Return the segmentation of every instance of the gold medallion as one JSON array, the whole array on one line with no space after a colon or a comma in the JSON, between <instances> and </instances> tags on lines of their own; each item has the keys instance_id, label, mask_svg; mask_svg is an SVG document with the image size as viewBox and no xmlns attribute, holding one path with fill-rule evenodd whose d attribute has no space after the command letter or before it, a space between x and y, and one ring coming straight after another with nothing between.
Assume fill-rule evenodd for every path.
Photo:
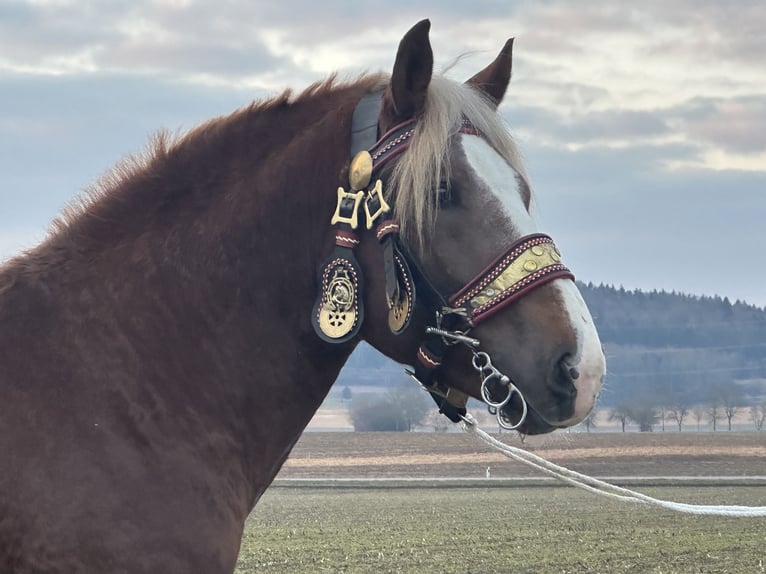
<instances>
[{"instance_id":1,"label":"gold medallion","mask_svg":"<svg viewBox=\"0 0 766 574\"><path fill-rule=\"evenodd\" d=\"M327 284L322 303L318 313L317 321L320 329L329 339L340 339L351 333L357 323L358 313L356 280L350 272L342 265L338 265L332 271L332 276Z\"/></svg>"}]
</instances>

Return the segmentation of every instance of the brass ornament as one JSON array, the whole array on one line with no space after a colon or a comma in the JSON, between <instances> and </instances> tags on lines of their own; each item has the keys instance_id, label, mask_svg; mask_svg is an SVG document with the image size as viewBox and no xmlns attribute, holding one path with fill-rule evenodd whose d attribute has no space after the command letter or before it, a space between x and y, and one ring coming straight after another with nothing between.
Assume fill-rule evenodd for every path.
<instances>
[{"instance_id":1,"label":"brass ornament","mask_svg":"<svg viewBox=\"0 0 766 574\"><path fill-rule=\"evenodd\" d=\"M349 182L352 190L363 190L368 186L371 180L373 169L373 161L370 153L366 150L361 150L352 160L349 167Z\"/></svg>"},{"instance_id":2,"label":"brass ornament","mask_svg":"<svg viewBox=\"0 0 766 574\"><path fill-rule=\"evenodd\" d=\"M523 265L523 269L528 272L532 272L538 269L538 265L537 261L530 259L525 261Z\"/></svg>"},{"instance_id":3,"label":"brass ornament","mask_svg":"<svg viewBox=\"0 0 766 574\"><path fill-rule=\"evenodd\" d=\"M323 287L322 299L317 314L317 324L322 333L329 339L335 341L342 339L353 332L357 324L359 316L357 279L352 269L347 266L347 262L341 260L331 269L326 270L326 275L332 275Z\"/></svg>"},{"instance_id":4,"label":"brass ornament","mask_svg":"<svg viewBox=\"0 0 766 574\"><path fill-rule=\"evenodd\" d=\"M399 300L389 307L388 322L390 330L395 334L401 333L407 327L412 311L412 303L410 297L404 289Z\"/></svg>"}]
</instances>

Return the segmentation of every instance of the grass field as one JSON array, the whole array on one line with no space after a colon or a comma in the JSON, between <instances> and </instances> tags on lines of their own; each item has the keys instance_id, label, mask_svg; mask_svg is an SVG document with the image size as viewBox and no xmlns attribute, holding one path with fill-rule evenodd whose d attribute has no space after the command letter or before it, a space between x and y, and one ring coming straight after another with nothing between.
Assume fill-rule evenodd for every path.
<instances>
[{"instance_id":1,"label":"grass field","mask_svg":"<svg viewBox=\"0 0 766 574\"><path fill-rule=\"evenodd\" d=\"M335 488L327 489L280 487L268 491L248 521L240 555L239 573L362 572L451 573L753 573L766 572L766 521L762 519L724 519L713 517L694 517L596 499L588 493L565 487L511 488ZM679 488L644 488L648 494L691 502L710 503L766 504L764 488Z\"/></svg>"},{"instance_id":2,"label":"grass field","mask_svg":"<svg viewBox=\"0 0 766 574\"><path fill-rule=\"evenodd\" d=\"M394 573L741 573L766 573L766 519L730 519L692 516L610 501L570 487L551 486L531 487L514 485L504 479L529 476L527 470L489 453L465 434L309 433L300 440L274 486L268 490L247 522L237 573L389 572ZM766 475L766 434L756 433L692 433L619 435L576 435L543 437L527 442L528 448L571 467L601 476L718 476L756 477ZM761 479L758 486L639 486L634 489L662 498L691 503L766 505L766 487ZM424 482L298 482L309 478L326 479L417 477ZM437 482L428 477L458 477L471 480ZM493 481L481 480L487 465L492 465Z\"/></svg>"}]
</instances>

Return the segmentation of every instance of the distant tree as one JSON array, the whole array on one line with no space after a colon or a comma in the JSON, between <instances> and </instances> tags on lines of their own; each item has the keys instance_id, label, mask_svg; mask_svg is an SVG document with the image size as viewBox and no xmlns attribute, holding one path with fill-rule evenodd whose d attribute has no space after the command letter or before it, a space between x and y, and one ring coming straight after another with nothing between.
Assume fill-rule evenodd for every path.
<instances>
[{"instance_id":1,"label":"distant tree","mask_svg":"<svg viewBox=\"0 0 766 574\"><path fill-rule=\"evenodd\" d=\"M727 420L728 427L728 431L731 431L732 427L732 420L733 418L739 410L739 405L732 403L725 403L723 406L723 413Z\"/></svg>"},{"instance_id":2,"label":"distant tree","mask_svg":"<svg viewBox=\"0 0 766 574\"><path fill-rule=\"evenodd\" d=\"M654 427L657 423L659 418L657 408L649 403L645 402L634 405L630 408L629 417L632 421L638 425L640 432L652 432Z\"/></svg>"},{"instance_id":3,"label":"distant tree","mask_svg":"<svg viewBox=\"0 0 766 574\"><path fill-rule=\"evenodd\" d=\"M764 427L764 422L766 422L766 401L758 405L754 405L750 407L749 411L756 430L758 431L762 431Z\"/></svg>"},{"instance_id":4,"label":"distant tree","mask_svg":"<svg viewBox=\"0 0 766 574\"><path fill-rule=\"evenodd\" d=\"M434 432L447 432L452 424L450 420L440 413L434 408L427 413L422 422L424 425L432 428Z\"/></svg>"},{"instance_id":5,"label":"distant tree","mask_svg":"<svg viewBox=\"0 0 766 574\"><path fill-rule=\"evenodd\" d=\"M400 413L406 428L402 429L410 431L423 420L433 403L425 392L418 386L414 385L409 380L387 392L387 398L391 403Z\"/></svg>"},{"instance_id":6,"label":"distant tree","mask_svg":"<svg viewBox=\"0 0 766 574\"><path fill-rule=\"evenodd\" d=\"M722 417L721 410L721 406L716 402L711 402L708 406L707 410L707 414L709 415L712 426L713 433L717 431L717 423L718 419Z\"/></svg>"},{"instance_id":7,"label":"distant tree","mask_svg":"<svg viewBox=\"0 0 766 574\"><path fill-rule=\"evenodd\" d=\"M678 427L678 431L682 432L683 421L689 412L689 405L686 396L681 393L673 393L667 405L667 414L668 418L676 423Z\"/></svg>"},{"instance_id":8,"label":"distant tree","mask_svg":"<svg viewBox=\"0 0 766 574\"><path fill-rule=\"evenodd\" d=\"M397 414L392 407L383 397L365 394L355 396L352 400L349 407L349 414L355 431L383 431L400 430L401 423Z\"/></svg>"},{"instance_id":9,"label":"distant tree","mask_svg":"<svg viewBox=\"0 0 766 574\"><path fill-rule=\"evenodd\" d=\"M349 386L345 385L347 386L344 386L341 395L341 399L344 401L350 401L352 398L352 392Z\"/></svg>"},{"instance_id":10,"label":"distant tree","mask_svg":"<svg viewBox=\"0 0 766 574\"><path fill-rule=\"evenodd\" d=\"M712 392L721 408L721 414L727 419L728 427L728 431L731 431L732 420L739 410L742 404L745 403L745 397L743 392L739 386L732 382L728 384L720 384L713 387Z\"/></svg>"},{"instance_id":11,"label":"distant tree","mask_svg":"<svg viewBox=\"0 0 766 574\"><path fill-rule=\"evenodd\" d=\"M428 409L425 394L417 388L409 384L392 388L385 395L362 395L353 398L349 408L349 415L356 431L409 431L423 419Z\"/></svg>"},{"instance_id":12,"label":"distant tree","mask_svg":"<svg viewBox=\"0 0 766 574\"><path fill-rule=\"evenodd\" d=\"M693 406L691 410L693 415L696 422L697 432L701 431L700 430L700 426L701 422L704 418L706 413L706 410L704 406L699 404Z\"/></svg>"},{"instance_id":13,"label":"distant tree","mask_svg":"<svg viewBox=\"0 0 766 574\"><path fill-rule=\"evenodd\" d=\"M621 404L616 407L612 409L609 415L609 421L619 421L621 426L621 430L624 434L627 421L630 419L630 406L623 404Z\"/></svg>"},{"instance_id":14,"label":"distant tree","mask_svg":"<svg viewBox=\"0 0 766 574\"><path fill-rule=\"evenodd\" d=\"M596 416L597 418L598 412L595 408L578 424L578 427L585 428L586 432L591 432L591 429L597 427Z\"/></svg>"},{"instance_id":15,"label":"distant tree","mask_svg":"<svg viewBox=\"0 0 766 574\"><path fill-rule=\"evenodd\" d=\"M665 433L665 423L667 416L667 411L668 409L665 401L668 399L663 398L662 401L656 410L658 420L661 424L661 431Z\"/></svg>"},{"instance_id":16,"label":"distant tree","mask_svg":"<svg viewBox=\"0 0 766 574\"><path fill-rule=\"evenodd\" d=\"M707 413L709 416L713 432L717 432L717 421L723 416L723 412L719 387L715 385L711 385L706 388L704 393L706 398L707 408Z\"/></svg>"}]
</instances>

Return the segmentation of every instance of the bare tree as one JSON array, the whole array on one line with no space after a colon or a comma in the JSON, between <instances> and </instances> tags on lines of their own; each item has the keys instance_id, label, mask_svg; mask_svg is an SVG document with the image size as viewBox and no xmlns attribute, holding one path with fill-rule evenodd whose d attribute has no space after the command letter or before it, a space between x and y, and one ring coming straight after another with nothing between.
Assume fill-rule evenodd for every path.
<instances>
[{"instance_id":1,"label":"bare tree","mask_svg":"<svg viewBox=\"0 0 766 574\"><path fill-rule=\"evenodd\" d=\"M587 433L591 432L591 428L597 428L596 418L598 414L598 410L594 408L586 417L584 420L579 423L578 427L584 427Z\"/></svg>"},{"instance_id":2,"label":"bare tree","mask_svg":"<svg viewBox=\"0 0 766 574\"><path fill-rule=\"evenodd\" d=\"M684 419L689 411L688 406L681 404L670 406L668 408L668 418L676 423L678 427L679 432L682 432L682 427Z\"/></svg>"},{"instance_id":3,"label":"bare tree","mask_svg":"<svg viewBox=\"0 0 766 574\"><path fill-rule=\"evenodd\" d=\"M713 432L717 432L717 422L723 415L723 411L721 401L721 390L719 386L711 385L706 388L705 394L706 398L707 412L710 418Z\"/></svg>"},{"instance_id":4,"label":"bare tree","mask_svg":"<svg viewBox=\"0 0 766 574\"><path fill-rule=\"evenodd\" d=\"M665 423L667 416L667 412L668 408L666 404L664 399L657 408L658 414L656 415L659 419L661 423L661 431L665 433Z\"/></svg>"},{"instance_id":5,"label":"bare tree","mask_svg":"<svg viewBox=\"0 0 766 574\"><path fill-rule=\"evenodd\" d=\"M706 411L705 407L701 404L696 404L691 410L693 415L696 422L697 432L701 431L700 430L700 426L701 422L705 417Z\"/></svg>"},{"instance_id":6,"label":"bare tree","mask_svg":"<svg viewBox=\"0 0 766 574\"><path fill-rule=\"evenodd\" d=\"M624 434L627 421L630 419L630 407L624 404L620 404L612 409L609 415L609 421L619 421L621 426L621 430Z\"/></svg>"},{"instance_id":7,"label":"bare tree","mask_svg":"<svg viewBox=\"0 0 766 574\"><path fill-rule=\"evenodd\" d=\"M708 405L707 412L710 418L712 425L712 429L715 433L717 429L717 421L722 415L721 410L721 406L717 402L713 402Z\"/></svg>"},{"instance_id":8,"label":"bare tree","mask_svg":"<svg viewBox=\"0 0 766 574\"><path fill-rule=\"evenodd\" d=\"M754 405L750 407L749 411L756 430L758 431L762 431L764 427L764 422L766 422L766 402L759 405Z\"/></svg>"},{"instance_id":9,"label":"bare tree","mask_svg":"<svg viewBox=\"0 0 766 574\"><path fill-rule=\"evenodd\" d=\"M732 419L739 410L739 406L732 403L728 403L723 405L723 411L724 415L727 419L728 427L728 431L731 431L732 425Z\"/></svg>"},{"instance_id":10,"label":"bare tree","mask_svg":"<svg viewBox=\"0 0 766 574\"><path fill-rule=\"evenodd\" d=\"M714 394L717 395L718 403L721 407L721 414L726 417L728 425L728 430L731 431L732 421L733 418L739 410L741 406L745 401L745 397L741 388L735 382L727 385L718 385L715 387Z\"/></svg>"},{"instance_id":11,"label":"bare tree","mask_svg":"<svg viewBox=\"0 0 766 574\"><path fill-rule=\"evenodd\" d=\"M689 401L687 397L683 392L674 391L669 393L666 402L666 411L668 419L673 421L677 424L679 432L682 432L683 421L689 412Z\"/></svg>"}]
</instances>

